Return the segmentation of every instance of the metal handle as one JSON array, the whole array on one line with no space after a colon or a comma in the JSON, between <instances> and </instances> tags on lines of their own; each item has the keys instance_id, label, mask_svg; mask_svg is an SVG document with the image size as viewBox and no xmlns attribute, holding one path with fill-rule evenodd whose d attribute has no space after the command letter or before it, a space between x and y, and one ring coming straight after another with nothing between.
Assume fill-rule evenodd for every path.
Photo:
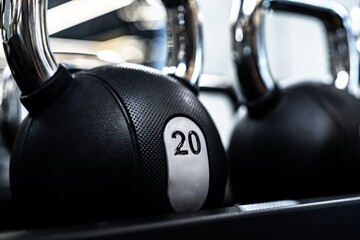
<instances>
[{"instance_id":1,"label":"metal handle","mask_svg":"<svg viewBox=\"0 0 360 240\"><path fill-rule=\"evenodd\" d=\"M3 0L2 2L1 19L2 17L1 27L5 54L13 75L20 89L24 94L28 94L34 91L51 78L58 69L58 64L49 46L49 40L46 22L47 0ZM195 0L179 1L164 1L168 15L168 38L169 42L168 47L168 56L167 67L163 70L180 77L186 79L195 87L202 69L202 60L201 27L198 18L198 12Z\"/></svg>"},{"instance_id":2,"label":"metal handle","mask_svg":"<svg viewBox=\"0 0 360 240\"><path fill-rule=\"evenodd\" d=\"M23 93L27 94L32 92L37 89L52 76L58 70L58 65L50 49L46 23L46 19L47 1L43 0L2 0L1 19L2 19L1 26L5 56L20 89Z\"/></svg>"},{"instance_id":3,"label":"metal handle","mask_svg":"<svg viewBox=\"0 0 360 240\"><path fill-rule=\"evenodd\" d=\"M232 28L233 38L233 49L240 82L244 96L248 102L253 101L259 101L273 92L276 87L269 69L268 63L265 50L264 37L264 21L265 11L270 10L284 11L301 14L318 18L324 23L328 39L329 49L335 49L330 52L331 58L330 70L335 77L341 75L344 82L344 72L349 73L347 78L349 91L354 91L354 83L358 84L358 58L355 48L355 39L351 30L351 22L346 10L339 4L334 1L324 0L313 1L309 0L243 0L242 2L236 1L233 6L237 11Z\"/></svg>"},{"instance_id":4,"label":"metal handle","mask_svg":"<svg viewBox=\"0 0 360 240\"><path fill-rule=\"evenodd\" d=\"M167 27L168 49L167 63L163 70L164 74L171 74L186 80L194 87L198 87L198 81L202 72L203 64L202 28L201 22L199 18L199 11L195 0L185 0L181 1L177 0L163 0L167 13Z\"/></svg>"}]
</instances>

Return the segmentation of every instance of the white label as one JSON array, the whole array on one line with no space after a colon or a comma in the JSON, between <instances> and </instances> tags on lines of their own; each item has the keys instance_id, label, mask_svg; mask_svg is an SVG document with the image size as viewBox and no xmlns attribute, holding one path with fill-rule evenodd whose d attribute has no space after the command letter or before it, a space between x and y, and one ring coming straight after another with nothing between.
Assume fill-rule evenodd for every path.
<instances>
[{"instance_id":1,"label":"white label","mask_svg":"<svg viewBox=\"0 0 360 240\"><path fill-rule=\"evenodd\" d=\"M185 117L175 117L168 122L164 131L164 141L166 150L168 167L168 195L171 205L175 212L187 212L199 210L205 202L208 193L209 185L209 164L208 153L205 138L203 133L197 125L191 120Z\"/></svg>"}]
</instances>

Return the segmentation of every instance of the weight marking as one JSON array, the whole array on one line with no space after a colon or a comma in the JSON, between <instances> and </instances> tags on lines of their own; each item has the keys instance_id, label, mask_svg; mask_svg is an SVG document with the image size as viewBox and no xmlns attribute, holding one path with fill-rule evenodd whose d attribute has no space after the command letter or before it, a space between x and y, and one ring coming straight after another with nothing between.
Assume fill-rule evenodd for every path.
<instances>
[{"instance_id":1,"label":"weight marking","mask_svg":"<svg viewBox=\"0 0 360 240\"><path fill-rule=\"evenodd\" d=\"M192 120L186 117L173 117L166 125L164 129L163 136L164 145L166 153L166 157L168 170L168 196L171 206L175 212L186 212L198 210L204 203L208 193L210 180L209 163L209 159L205 135L196 123Z\"/></svg>"},{"instance_id":2,"label":"weight marking","mask_svg":"<svg viewBox=\"0 0 360 240\"><path fill-rule=\"evenodd\" d=\"M189 145L191 151L194 155L198 155L200 153L201 149L201 145L199 135L194 131L189 131L188 135ZM185 141L186 143L186 138L184 133L180 131L176 131L172 133L172 138L174 138L176 139L179 134L181 138L181 140L177 147L176 147L174 155L183 155L181 156L187 155L189 154L188 150L181 150L184 146ZM197 149L195 150L192 136L194 136L196 140L196 145Z\"/></svg>"},{"instance_id":3,"label":"weight marking","mask_svg":"<svg viewBox=\"0 0 360 240\"><path fill-rule=\"evenodd\" d=\"M189 143L191 151L196 155L198 155L200 153L201 149L201 145L199 135L194 131L190 131L188 135ZM196 141L197 145L197 150L194 149L193 140L192 136L195 136Z\"/></svg>"},{"instance_id":4,"label":"weight marking","mask_svg":"<svg viewBox=\"0 0 360 240\"><path fill-rule=\"evenodd\" d=\"M181 140L176 149L175 150L175 154L174 152L175 157L177 155L188 155L188 151L186 150L181 150L181 149L183 146L186 140L185 134L180 131L175 131L174 133L173 131L172 138L176 138L179 134L181 138Z\"/></svg>"}]
</instances>

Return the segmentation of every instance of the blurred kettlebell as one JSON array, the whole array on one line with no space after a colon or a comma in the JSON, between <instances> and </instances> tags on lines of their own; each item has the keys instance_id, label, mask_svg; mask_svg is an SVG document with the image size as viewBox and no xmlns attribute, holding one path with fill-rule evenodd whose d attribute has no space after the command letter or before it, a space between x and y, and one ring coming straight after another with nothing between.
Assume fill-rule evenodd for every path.
<instances>
[{"instance_id":1,"label":"blurred kettlebell","mask_svg":"<svg viewBox=\"0 0 360 240\"><path fill-rule=\"evenodd\" d=\"M19 128L22 119L21 114L21 104L19 100L20 95L20 91L16 83L11 76L10 70L6 67L2 74L0 82L1 86L0 93L1 98L0 109L1 112L0 127L2 146L5 149L10 152L17 132Z\"/></svg>"},{"instance_id":2,"label":"blurred kettlebell","mask_svg":"<svg viewBox=\"0 0 360 240\"><path fill-rule=\"evenodd\" d=\"M355 48L355 40L351 30L350 21L346 10L334 1L264 0L260 1L244 0L234 8L238 10L236 20L232 30L234 43L233 47L238 77L246 102L247 109L238 119L232 135L228 152L231 183L238 202L247 203L277 200L306 198L357 192L360 190L359 145L360 102L352 95L331 85L309 82L281 89L276 86L269 69L264 46L264 15L266 10L275 10L296 13L316 17L324 23L330 48L332 52L331 70L335 77L342 77L341 81L358 81L358 58Z\"/></svg>"},{"instance_id":3,"label":"blurred kettlebell","mask_svg":"<svg viewBox=\"0 0 360 240\"><path fill-rule=\"evenodd\" d=\"M209 115L196 97L196 85L202 66L202 52L200 24L197 18L198 11L195 0L181 1L163 1L167 10L169 49L166 70L170 75L164 75L155 69L133 64L123 64L99 67L70 74L64 66L58 65L49 47L45 15L47 1L26 1L4 0L2 4L2 32L6 57L15 79L22 93L21 100L30 113L22 125L14 145L10 166L10 180L12 197L24 212L43 217L47 221L61 219L61 216L67 216L66 222L73 219L106 219L117 217L195 211L201 208L218 207L222 202L227 175L227 162L225 152L214 124Z\"/></svg>"}]
</instances>

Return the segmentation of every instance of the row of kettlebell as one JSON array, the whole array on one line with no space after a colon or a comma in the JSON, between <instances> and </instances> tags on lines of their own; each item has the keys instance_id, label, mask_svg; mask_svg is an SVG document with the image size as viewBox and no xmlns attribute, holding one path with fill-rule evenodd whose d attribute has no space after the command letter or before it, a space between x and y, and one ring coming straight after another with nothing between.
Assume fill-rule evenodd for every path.
<instances>
[{"instance_id":1,"label":"row of kettlebell","mask_svg":"<svg viewBox=\"0 0 360 240\"><path fill-rule=\"evenodd\" d=\"M348 16L344 8L332 1L323 2L266 0L260 1L243 0L233 7L239 10L233 29L235 59L243 95L246 99L247 114L237 121L228 151L229 162L212 119L197 99L197 83L202 67L202 49L200 25L196 1L163 1L168 13L168 61L163 74L156 70L133 64L103 66L70 74L64 66L58 64L49 47L46 31L46 1L27 1L3 0L2 5L2 30L5 52L9 66L22 93L21 102L29 110L29 115L22 124L12 149L10 179L12 196L18 207L26 213L35 213L45 219L55 220L65 216L82 219L105 219L115 217L192 211L222 206L228 174L237 202L254 202L290 198L298 198L354 192L359 190L357 183L359 177L358 155L360 111L360 102L350 94L333 86L317 85L301 85L283 89L276 87L268 67L264 48L263 19L265 11L270 9L300 13L317 17L325 23L331 49L337 49L334 70L348 72L350 77L349 89L355 94L358 78L358 58Z\"/></svg>"},{"instance_id":2,"label":"row of kettlebell","mask_svg":"<svg viewBox=\"0 0 360 240\"><path fill-rule=\"evenodd\" d=\"M359 60L350 18L344 7L333 1L306 1L290 0L248 1L237 2L240 11L233 26L233 47L238 76L246 102L247 112L238 119L229 146L230 174L235 194L242 202L254 202L283 199L294 199L352 193L359 193L360 167L360 144L359 137L360 115L360 101L353 96L359 97ZM274 82L267 62L264 43L264 17L267 10L285 11L315 17L324 24L330 55L330 71L334 77L334 84L340 76L347 84L347 91L336 89L335 84L329 85L317 83L312 79L304 79L303 83L280 89Z\"/></svg>"}]
</instances>

